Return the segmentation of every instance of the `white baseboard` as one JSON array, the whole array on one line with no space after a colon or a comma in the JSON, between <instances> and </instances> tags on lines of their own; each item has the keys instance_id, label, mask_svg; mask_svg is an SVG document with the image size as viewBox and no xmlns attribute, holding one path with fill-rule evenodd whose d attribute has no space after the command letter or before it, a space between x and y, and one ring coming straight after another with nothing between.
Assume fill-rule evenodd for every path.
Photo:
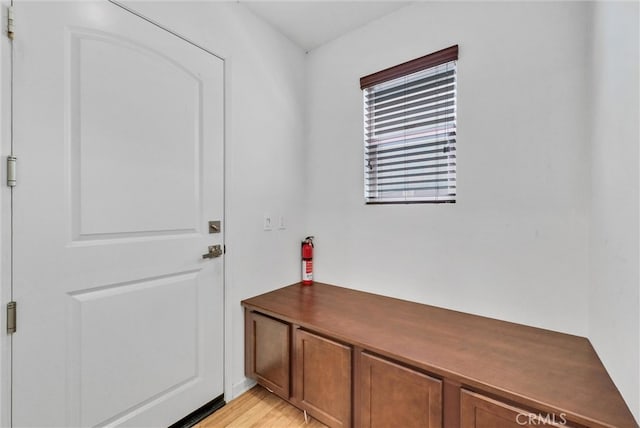
<instances>
[{"instance_id":1,"label":"white baseboard","mask_svg":"<svg viewBox=\"0 0 640 428\"><path fill-rule=\"evenodd\" d=\"M248 378L244 378L244 380L240 382L233 385L232 390L232 395L231 400L236 398L253 387L256 383L253 379Z\"/></svg>"}]
</instances>

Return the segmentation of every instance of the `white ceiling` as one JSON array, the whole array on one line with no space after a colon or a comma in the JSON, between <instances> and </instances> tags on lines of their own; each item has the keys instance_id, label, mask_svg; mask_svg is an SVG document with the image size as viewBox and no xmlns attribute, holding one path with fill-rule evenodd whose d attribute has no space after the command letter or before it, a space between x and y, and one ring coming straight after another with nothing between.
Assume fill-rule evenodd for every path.
<instances>
[{"instance_id":1,"label":"white ceiling","mask_svg":"<svg viewBox=\"0 0 640 428\"><path fill-rule=\"evenodd\" d=\"M239 1L260 17L269 23L291 40L305 50L309 51L325 43L409 4L407 1L270 1L246 1Z\"/></svg>"}]
</instances>

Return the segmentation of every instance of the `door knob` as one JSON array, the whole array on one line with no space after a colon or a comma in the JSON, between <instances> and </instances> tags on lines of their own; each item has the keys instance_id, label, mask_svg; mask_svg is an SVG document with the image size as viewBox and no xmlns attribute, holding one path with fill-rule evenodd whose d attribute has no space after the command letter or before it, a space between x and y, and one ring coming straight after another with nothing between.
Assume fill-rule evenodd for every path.
<instances>
[{"instance_id":1,"label":"door knob","mask_svg":"<svg viewBox=\"0 0 640 428\"><path fill-rule=\"evenodd\" d=\"M209 259L216 258L222 255L223 253L223 249L222 251L221 245L214 245L208 247L208 253L202 255L203 260L204 259Z\"/></svg>"}]
</instances>

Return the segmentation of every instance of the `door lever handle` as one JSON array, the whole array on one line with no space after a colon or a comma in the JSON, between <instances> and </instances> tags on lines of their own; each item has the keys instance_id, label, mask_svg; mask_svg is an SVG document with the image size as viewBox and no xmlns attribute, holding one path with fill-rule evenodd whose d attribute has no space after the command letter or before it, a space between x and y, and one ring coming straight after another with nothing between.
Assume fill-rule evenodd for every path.
<instances>
[{"instance_id":1,"label":"door lever handle","mask_svg":"<svg viewBox=\"0 0 640 428\"><path fill-rule=\"evenodd\" d=\"M222 255L223 253L223 249L222 251L221 245L214 245L208 247L208 253L202 255L203 260L204 259L211 259L216 258Z\"/></svg>"}]
</instances>

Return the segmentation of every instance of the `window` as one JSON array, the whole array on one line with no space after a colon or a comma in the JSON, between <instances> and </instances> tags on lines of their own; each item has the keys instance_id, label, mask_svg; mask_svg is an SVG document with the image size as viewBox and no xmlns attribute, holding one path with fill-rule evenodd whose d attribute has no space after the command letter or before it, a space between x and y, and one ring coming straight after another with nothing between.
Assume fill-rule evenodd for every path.
<instances>
[{"instance_id":1,"label":"window","mask_svg":"<svg viewBox=\"0 0 640 428\"><path fill-rule=\"evenodd\" d=\"M458 58L458 45L451 47L361 78L360 82L364 100L364 178L366 203L400 203L455 202L456 196L456 62Z\"/></svg>"}]
</instances>

